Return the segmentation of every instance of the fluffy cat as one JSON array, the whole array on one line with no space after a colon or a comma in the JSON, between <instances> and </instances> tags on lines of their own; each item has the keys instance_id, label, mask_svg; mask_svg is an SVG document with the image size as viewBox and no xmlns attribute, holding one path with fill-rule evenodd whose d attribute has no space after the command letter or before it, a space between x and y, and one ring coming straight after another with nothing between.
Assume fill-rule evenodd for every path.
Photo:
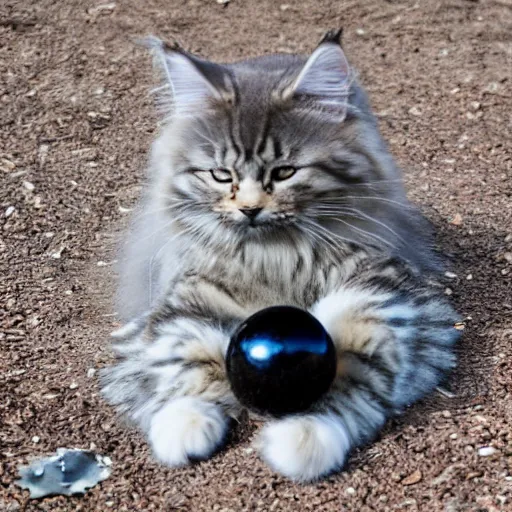
<instances>
[{"instance_id":1,"label":"fluffy cat","mask_svg":"<svg viewBox=\"0 0 512 512\"><path fill-rule=\"evenodd\" d=\"M439 291L422 277L438 265L430 246L428 225L406 199L399 172L380 135L365 94L355 80L339 43L340 32L329 32L309 58L293 55L273 55L225 65L212 63L153 39L151 44L166 80L159 97L166 116L152 152L149 187L128 241L120 289L120 313L126 325L115 334L117 362L102 372L103 395L145 432L156 458L172 467L208 457L222 446L231 420L242 412L226 380L224 357L231 333L240 322L263 307L286 304L308 309L320 320L335 342L338 360L337 378L330 391L307 412L280 419L270 418L258 437L259 452L272 468L297 481L311 481L342 467L351 449L374 438L387 419L434 389L455 365L453 346L458 337L455 313Z\"/></svg>"}]
</instances>

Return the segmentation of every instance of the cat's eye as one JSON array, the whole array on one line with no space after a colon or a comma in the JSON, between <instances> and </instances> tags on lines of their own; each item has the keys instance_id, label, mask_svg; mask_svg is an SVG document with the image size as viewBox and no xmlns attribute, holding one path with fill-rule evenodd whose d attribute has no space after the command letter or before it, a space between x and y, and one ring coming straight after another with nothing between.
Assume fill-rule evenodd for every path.
<instances>
[{"instance_id":1,"label":"cat's eye","mask_svg":"<svg viewBox=\"0 0 512 512\"><path fill-rule=\"evenodd\" d=\"M229 183L233 181L232 174L229 170L220 168L216 168L210 170L212 176L217 182L224 183Z\"/></svg>"},{"instance_id":2,"label":"cat's eye","mask_svg":"<svg viewBox=\"0 0 512 512\"><path fill-rule=\"evenodd\" d=\"M296 173L296 169L294 167L288 166L284 166L286 167L275 168L272 172L272 180L277 181L282 181L290 178Z\"/></svg>"}]
</instances>

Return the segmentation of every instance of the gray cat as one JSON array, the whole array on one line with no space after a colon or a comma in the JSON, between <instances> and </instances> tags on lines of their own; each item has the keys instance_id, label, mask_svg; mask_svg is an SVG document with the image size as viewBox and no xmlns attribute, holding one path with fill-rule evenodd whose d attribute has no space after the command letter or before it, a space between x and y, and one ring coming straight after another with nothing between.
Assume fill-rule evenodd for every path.
<instances>
[{"instance_id":1,"label":"gray cat","mask_svg":"<svg viewBox=\"0 0 512 512\"><path fill-rule=\"evenodd\" d=\"M264 307L287 304L307 309L319 319L334 340L338 359L337 377L330 391L306 413L269 421L259 434L257 445L264 460L274 469L297 481L311 481L343 467L351 449L374 438L388 418L433 390L455 365L453 346L459 335L455 313L440 292L422 277L437 267L427 223L406 198L400 174L381 137L364 92L357 83L339 43L340 32L329 32L309 58L293 55L271 55L227 65L214 64L153 39L150 44L166 79L159 96L165 118L152 150L149 187L126 246L120 290L120 313L126 325L115 334L118 361L102 373L103 391L108 400L145 431L156 458L171 467L210 457L224 442L231 418L238 418L242 409L234 397L226 378L224 358L231 333L241 321Z\"/></svg>"}]
</instances>

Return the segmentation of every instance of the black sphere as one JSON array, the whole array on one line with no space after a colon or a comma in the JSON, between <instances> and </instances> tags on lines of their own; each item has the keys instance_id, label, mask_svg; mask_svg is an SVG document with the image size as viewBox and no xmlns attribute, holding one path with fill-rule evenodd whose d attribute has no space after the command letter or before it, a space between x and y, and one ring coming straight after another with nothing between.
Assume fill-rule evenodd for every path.
<instances>
[{"instance_id":1,"label":"black sphere","mask_svg":"<svg viewBox=\"0 0 512 512\"><path fill-rule=\"evenodd\" d=\"M226 357L227 372L234 394L243 405L260 413L278 416L306 410L328 390L335 376L336 370L336 357L334 345L330 337L318 320L309 313L296 307L286 306L278 306L261 310L242 323L231 338Z\"/></svg>"}]
</instances>

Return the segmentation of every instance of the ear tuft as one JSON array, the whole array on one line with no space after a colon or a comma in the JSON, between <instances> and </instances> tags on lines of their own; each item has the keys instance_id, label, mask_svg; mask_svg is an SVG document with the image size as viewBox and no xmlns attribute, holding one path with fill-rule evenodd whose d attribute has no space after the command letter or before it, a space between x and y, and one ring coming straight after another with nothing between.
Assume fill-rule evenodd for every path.
<instances>
[{"instance_id":1,"label":"ear tuft","mask_svg":"<svg viewBox=\"0 0 512 512\"><path fill-rule=\"evenodd\" d=\"M322 38L319 44L328 43L332 43L337 44L341 46L341 40L343 33L343 28L340 27L340 28L327 31Z\"/></svg>"}]
</instances>

